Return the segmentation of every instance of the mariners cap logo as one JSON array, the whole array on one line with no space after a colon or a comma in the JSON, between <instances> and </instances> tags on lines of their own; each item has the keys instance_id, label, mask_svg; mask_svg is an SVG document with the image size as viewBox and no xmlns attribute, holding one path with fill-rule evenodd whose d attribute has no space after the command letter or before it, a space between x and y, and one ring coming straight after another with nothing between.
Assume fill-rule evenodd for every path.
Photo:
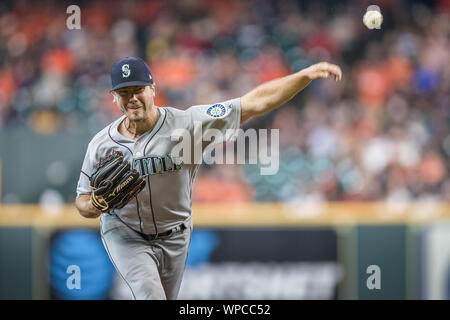
<instances>
[{"instance_id":1,"label":"mariners cap logo","mask_svg":"<svg viewBox=\"0 0 450 320\"><path fill-rule=\"evenodd\" d=\"M131 73L130 67L129 64L124 64L122 67L122 77L125 78L129 77Z\"/></svg>"},{"instance_id":2,"label":"mariners cap logo","mask_svg":"<svg viewBox=\"0 0 450 320\"><path fill-rule=\"evenodd\" d=\"M111 84L112 86L111 91L126 87L135 86L147 86L153 84L153 81L150 69L145 61L140 58L132 57L127 57L116 62L112 65L110 73L111 77Z\"/></svg>"},{"instance_id":3,"label":"mariners cap logo","mask_svg":"<svg viewBox=\"0 0 450 320\"><path fill-rule=\"evenodd\" d=\"M206 114L212 117L217 118L224 116L226 113L226 109L224 105L220 104L214 104L207 109Z\"/></svg>"}]
</instances>

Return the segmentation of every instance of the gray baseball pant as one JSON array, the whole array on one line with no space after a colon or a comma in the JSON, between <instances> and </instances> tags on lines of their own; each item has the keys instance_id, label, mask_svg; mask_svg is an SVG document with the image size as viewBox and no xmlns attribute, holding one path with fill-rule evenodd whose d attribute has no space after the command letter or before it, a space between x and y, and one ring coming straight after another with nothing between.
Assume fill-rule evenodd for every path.
<instances>
[{"instance_id":1,"label":"gray baseball pant","mask_svg":"<svg viewBox=\"0 0 450 320\"><path fill-rule=\"evenodd\" d=\"M164 237L159 237L153 240L146 240L138 233L126 225L116 215L104 214L101 218L101 235L104 246L113 264L130 289L134 300L173 300L177 298L185 268L186 261L192 230L192 225L188 225L186 229Z\"/></svg>"}]
</instances>

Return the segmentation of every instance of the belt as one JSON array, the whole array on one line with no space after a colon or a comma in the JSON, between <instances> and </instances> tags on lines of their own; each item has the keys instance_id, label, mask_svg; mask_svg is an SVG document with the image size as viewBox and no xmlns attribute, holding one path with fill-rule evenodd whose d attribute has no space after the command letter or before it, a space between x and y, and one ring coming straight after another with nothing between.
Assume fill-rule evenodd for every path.
<instances>
[{"instance_id":1,"label":"belt","mask_svg":"<svg viewBox=\"0 0 450 320\"><path fill-rule=\"evenodd\" d=\"M148 241L150 240L154 240L160 237L163 237L171 235L173 233L180 232L186 229L187 228L185 224L183 223L174 228L162 233L152 234L146 234L139 232L138 232L144 239Z\"/></svg>"}]
</instances>

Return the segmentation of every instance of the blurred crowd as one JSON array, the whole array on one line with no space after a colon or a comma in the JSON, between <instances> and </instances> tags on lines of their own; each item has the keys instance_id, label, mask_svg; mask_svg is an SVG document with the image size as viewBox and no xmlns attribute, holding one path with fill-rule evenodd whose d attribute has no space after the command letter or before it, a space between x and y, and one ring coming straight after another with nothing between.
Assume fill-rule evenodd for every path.
<instances>
[{"instance_id":1,"label":"blurred crowd","mask_svg":"<svg viewBox=\"0 0 450 320\"><path fill-rule=\"evenodd\" d=\"M247 202L252 201L312 202L323 201L450 201L450 53L450 1L376 1L385 17L381 30L368 30L362 23L362 17L370 3L366 1L326 1L158 0L146 1L128 0L117 2L95 0L76 2L81 10L81 29L69 30L66 25L68 1L12 1L0 4L0 131L20 128L47 135L87 129L94 134L120 115L109 93L110 84L109 71L112 63L126 56L141 56L149 63L156 83L156 105L184 108L194 105L218 102L241 96L260 83L295 72L321 60L341 65L343 71L343 81L320 80L313 82L300 94L284 106L270 113L244 123L243 128L280 129L280 165L277 175L260 175L259 165L203 165L194 188L194 202L223 201Z\"/></svg>"}]
</instances>

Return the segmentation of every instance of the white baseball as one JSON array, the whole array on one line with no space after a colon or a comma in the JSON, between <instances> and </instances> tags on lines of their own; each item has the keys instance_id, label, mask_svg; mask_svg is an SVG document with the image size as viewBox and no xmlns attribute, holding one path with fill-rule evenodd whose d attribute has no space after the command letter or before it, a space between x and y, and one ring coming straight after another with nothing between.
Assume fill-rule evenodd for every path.
<instances>
[{"instance_id":1,"label":"white baseball","mask_svg":"<svg viewBox=\"0 0 450 320\"><path fill-rule=\"evenodd\" d=\"M369 29L380 29L381 25L383 21L383 17L381 13L379 11L371 10L366 12L363 18L363 22L365 26Z\"/></svg>"}]
</instances>

